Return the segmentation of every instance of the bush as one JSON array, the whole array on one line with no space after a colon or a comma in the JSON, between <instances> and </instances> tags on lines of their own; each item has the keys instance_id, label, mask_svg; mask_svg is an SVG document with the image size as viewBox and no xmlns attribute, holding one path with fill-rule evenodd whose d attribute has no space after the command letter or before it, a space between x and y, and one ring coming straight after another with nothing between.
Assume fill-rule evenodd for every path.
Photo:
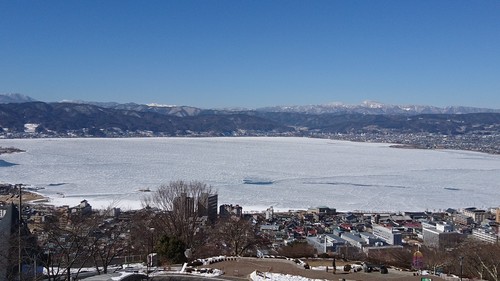
<instances>
[{"instance_id":1,"label":"bush","mask_svg":"<svg viewBox=\"0 0 500 281\"><path fill-rule=\"evenodd\" d=\"M351 265L349 264L347 264L344 266L344 270L345 272L349 272L351 269Z\"/></svg>"},{"instance_id":2,"label":"bush","mask_svg":"<svg viewBox=\"0 0 500 281\"><path fill-rule=\"evenodd\" d=\"M160 255L168 260L172 263L182 263L186 261L186 258L184 254L186 248L185 244L176 237L163 236L157 245L157 250Z\"/></svg>"},{"instance_id":3,"label":"bush","mask_svg":"<svg viewBox=\"0 0 500 281\"><path fill-rule=\"evenodd\" d=\"M323 253L317 256L320 258L329 258L330 257L329 254L325 253Z\"/></svg>"},{"instance_id":4,"label":"bush","mask_svg":"<svg viewBox=\"0 0 500 281\"><path fill-rule=\"evenodd\" d=\"M284 256L291 258L306 257L313 257L315 253L315 251L314 247L304 242L298 242L296 241L286 246L281 248L279 251L279 255Z\"/></svg>"}]
</instances>

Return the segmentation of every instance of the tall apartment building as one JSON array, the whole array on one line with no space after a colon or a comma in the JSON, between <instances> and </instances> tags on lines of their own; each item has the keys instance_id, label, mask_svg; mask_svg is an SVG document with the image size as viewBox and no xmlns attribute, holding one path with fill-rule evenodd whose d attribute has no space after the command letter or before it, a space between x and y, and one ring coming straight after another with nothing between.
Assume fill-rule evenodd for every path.
<instances>
[{"instance_id":1,"label":"tall apartment building","mask_svg":"<svg viewBox=\"0 0 500 281\"><path fill-rule=\"evenodd\" d=\"M216 221L218 213L217 207L218 205L218 195L216 194L203 193L196 199L187 195L186 193L182 193L182 194L174 199L173 204L173 209L175 213L186 218L189 218L195 216L201 217L206 216L210 222L214 223Z\"/></svg>"},{"instance_id":2,"label":"tall apartment building","mask_svg":"<svg viewBox=\"0 0 500 281\"><path fill-rule=\"evenodd\" d=\"M187 194L186 193L182 193L182 194L174 199L173 204L173 211L177 214L181 215L187 218L192 216L194 211L194 198L187 196Z\"/></svg>"},{"instance_id":3,"label":"tall apartment building","mask_svg":"<svg viewBox=\"0 0 500 281\"><path fill-rule=\"evenodd\" d=\"M274 210L272 206L270 208L266 209L265 214L265 219L269 221L273 220L274 216Z\"/></svg>"},{"instance_id":4,"label":"tall apartment building","mask_svg":"<svg viewBox=\"0 0 500 281\"><path fill-rule=\"evenodd\" d=\"M198 217L207 216L209 221L213 223L217 220L218 212L218 195L214 194L202 193L198 201Z\"/></svg>"},{"instance_id":5,"label":"tall apartment building","mask_svg":"<svg viewBox=\"0 0 500 281\"><path fill-rule=\"evenodd\" d=\"M498 209L497 207L496 214L496 221L499 225L500 223L500 206Z\"/></svg>"}]
</instances>

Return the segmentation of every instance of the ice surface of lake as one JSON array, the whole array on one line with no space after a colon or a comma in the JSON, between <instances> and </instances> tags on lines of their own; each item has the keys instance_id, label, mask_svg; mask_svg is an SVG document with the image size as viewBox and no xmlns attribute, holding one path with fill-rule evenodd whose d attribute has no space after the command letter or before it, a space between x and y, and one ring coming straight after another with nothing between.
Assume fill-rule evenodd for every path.
<instances>
[{"instance_id":1,"label":"ice surface of lake","mask_svg":"<svg viewBox=\"0 0 500 281\"><path fill-rule=\"evenodd\" d=\"M343 210L385 211L390 210L433 210L474 206L482 208L500 206L500 156L471 152L443 150L422 150L390 148L387 144L356 143L321 139L299 138L166 138L114 139L42 139L0 140L0 146L5 147L13 146L25 150L25 153L0 155L0 160L18 165L0 165L0 181L10 183L24 183L46 188L40 193L50 197L53 204L75 205L85 198L95 207L103 207L112 202L125 209L141 207L140 199L146 194L137 190L146 188L153 189L174 180L198 180L211 184L219 193L219 204L240 204L244 211L262 210L272 206L277 210L300 209L316 206L327 206ZM260 185L244 184L243 180L249 178L271 180L272 184Z\"/></svg>"}]
</instances>

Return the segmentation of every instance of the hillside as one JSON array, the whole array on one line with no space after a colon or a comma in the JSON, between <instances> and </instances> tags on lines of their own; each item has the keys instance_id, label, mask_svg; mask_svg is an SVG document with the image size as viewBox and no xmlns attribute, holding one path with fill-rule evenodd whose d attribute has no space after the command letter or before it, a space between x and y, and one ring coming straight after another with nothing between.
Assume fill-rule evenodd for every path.
<instances>
[{"instance_id":1,"label":"hillside","mask_svg":"<svg viewBox=\"0 0 500 281\"><path fill-rule=\"evenodd\" d=\"M324 113L320 114L256 110L206 110L190 107L158 106L130 104L109 104L104 106L82 103L60 103L27 102L0 104L0 137L6 138L59 137L123 137L156 136L296 136L325 137L358 141L368 141L398 143L421 148L443 148L464 149L496 153L500 153L500 113L438 114L419 114L415 115L399 114Z\"/></svg>"}]
</instances>

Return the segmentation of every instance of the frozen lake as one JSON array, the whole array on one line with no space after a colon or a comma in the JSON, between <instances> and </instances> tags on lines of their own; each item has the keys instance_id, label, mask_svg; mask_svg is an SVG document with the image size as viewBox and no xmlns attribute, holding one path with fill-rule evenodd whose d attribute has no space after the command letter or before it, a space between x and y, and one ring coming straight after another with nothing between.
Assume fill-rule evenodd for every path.
<instances>
[{"instance_id":1,"label":"frozen lake","mask_svg":"<svg viewBox=\"0 0 500 281\"><path fill-rule=\"evenodd\" d=\"M50 198L54 205L74 205L86 198L93 207L107 206L111 202L125 209L140 208L140 198L146 194L137 190L146 188L153 189L174 180L197 180L212 185L219 193L219 204L240 204L244 211L263 210L271 206L278 210L301 209L317 206L329 206L343 211L350 210L380 211L431 210L476 206L482 208L500 206L500 156L471 152L444 150L422 150L390 148L388 144L357 143L322 139L298 138L246 138L165 138L89 139L34 139L0 140L0 146L22 148L26 153L0 155L0 181L8 183L23 183L46 188L39 191ZM248 178L263 179L273 181L270 185L243 184L243 180Z\"/></svg>"}]
</instances>

